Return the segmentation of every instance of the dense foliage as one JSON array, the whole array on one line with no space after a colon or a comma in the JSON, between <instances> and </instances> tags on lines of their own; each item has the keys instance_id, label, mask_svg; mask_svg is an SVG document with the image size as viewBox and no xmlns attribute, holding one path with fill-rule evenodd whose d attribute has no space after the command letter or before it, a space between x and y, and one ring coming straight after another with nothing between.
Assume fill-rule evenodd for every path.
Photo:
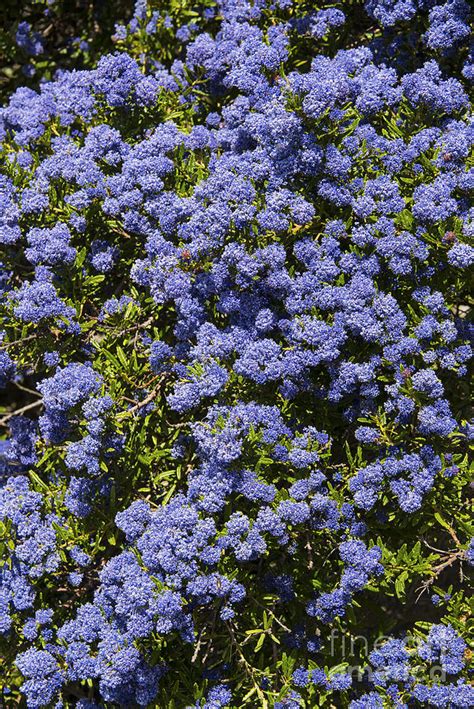
<instances>
[{"instance_id":1,"label":"dense foliage","mask_svg":"<svg viewBox=\"0 0 474 709\"><path fill-rule=\"evenodd\" d=\"M104 3L103 26L98 3L30 2L21 18L12 3L3 41L4 93L18 86L0 110L0 396L0 683L4 707L276 708L473 707L469 674L471 617L467 581L474 557L469 464L470 268L474 260L472 127L469 87L474 75L469 3L464 0L200 0L175 0ZM48 13L56 13L56 39L48 40Z\"/></svg>"}]
</instances>

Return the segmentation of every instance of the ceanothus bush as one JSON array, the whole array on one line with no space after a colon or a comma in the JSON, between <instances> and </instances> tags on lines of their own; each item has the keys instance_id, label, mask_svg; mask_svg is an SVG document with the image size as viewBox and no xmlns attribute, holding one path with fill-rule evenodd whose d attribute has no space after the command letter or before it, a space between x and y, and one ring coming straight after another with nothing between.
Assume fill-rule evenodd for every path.
<instances>
[{"instance_id":1,"label":"ceanothus bush","mask_svg":"<svg viewBox=\"0 0 474 709\"><path fill-rule=\"evenodd\" d=\"M0 108L0 390L0 671L3 705L28 707L297 708L471 707L474 695L469 679L469 611L466 581L474 557L469 502L469 364L472 353L468 286L473 262L472 155L470 5L463 0L344 0L332 3L303 0L140 0L126 12L121 2L113 37L73 55L51 54L44 28L23 17L16 23L16 42L36 68Z\"/></svg>"}]
</instances>

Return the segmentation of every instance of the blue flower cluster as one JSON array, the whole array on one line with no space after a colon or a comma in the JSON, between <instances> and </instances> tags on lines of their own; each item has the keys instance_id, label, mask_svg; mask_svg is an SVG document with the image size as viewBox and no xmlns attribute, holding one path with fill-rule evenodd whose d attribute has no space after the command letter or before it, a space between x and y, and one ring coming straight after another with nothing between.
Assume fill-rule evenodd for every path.
<instances>
[{"instance_id":1,"label":"blue flower cluster","mask_svg":"<svg viewBox=\"0 0 474 709\"><path fill-rule=\"evenodd\" d=\"M463 654L467 646L450 625L433 625L425 642L415 644L403 639L388 639L378 648L373 650L369 656L371 681L379 688L386 688L387 696L393 703L389 706L408 707L404 700L405 689L410 688L412 698L420 702L422 706L457 707L469 707L472 701L472 687L461 679L455 684L449 682L427 686L416 680L420 669L416 663L421 659L434 664L438 661L438 668L449 674L457 674L464 665ZM300 688L306 687L311 683L324 688L326 691L343 690L350 688L354 679L350 673L334 672L328 677L324 671L318 668L309 671L303 667L299 667L292 674L293 683ZM384 708L384 695L378 692L370 692L349 703L349 709Z\"/></svg>"},{"instance_id":2,"label":"blue flower cluster","mask_svg":"<svg viewBox=\"0 0 474 709\"><path fill-rule=\"evenodd\" d=\"M35 594L34 581L57 570L60 564L60 558L58 553L57 534L53 524L61 521L53 514L45 514L42 508L42 495L31 490L28 479L22 475L8 478L0 490L0 521L2 525L2 537L10 540L13 550L9 556L9 562L0 568L1 585L0 590L0 628L2 633L7 633L11 630L13 609L17 611L30 611L34 606ZM45 610L39 610L40 617L44 617ZM29 626L30 621L26 621L25 627ZM32 635L30 630L27 635Z\"/></svg>"},{"instance_id":3,"label":"blue flower cluster","mask_svg":"<svg viewBox=\"0 0 474 709\"><path fill-rule=\"evenodd\" d=\"M178 18L174 2L163 12L139 0L129 24L116 26L117 53L103 56L93 70L61 71L34 90L20 87L0 111L0 204L1 284L0 384L9 403L1 423L9 432L0 452L0 537L8 538L7 562L0 566L0 635L20 638L12 664L24 678L21 689L28 707L167 706L165 694L188 664L194 674L183 707L269 706L276 707L323 706L473 706L473 690L463 679L466 645L457 628L433 615L417 652L401 639L416 617L365 659L370 679L358 685L333 657L334 671L312 659L325 649L333 627L348 629L374 594L393 599L416 574L404 556L395 563L386 547L414 545L419 534L457 548L416 567L431 580L473 556L465 525L458 534L437 508L446 495L464 495L467 446L474 430L465 417L466 378L471 355L466 272L473 263L472 154L474 132L469 110L469 5L464 1L380 0L332 5L284 0L216 0ZM265 609L258 649L272 642L272 663L280 663L272 680L244 654L257 629L248 609ZM17 43L32 55L43 49L24 22L18 30ZM389 633L399 621L400 611L383 601ZM66 598L52 628L54 588ZM450 683L435 683L428 664L439 664ZM429 537L429 518L442 532Z\"/></svg>"}]
</instances>

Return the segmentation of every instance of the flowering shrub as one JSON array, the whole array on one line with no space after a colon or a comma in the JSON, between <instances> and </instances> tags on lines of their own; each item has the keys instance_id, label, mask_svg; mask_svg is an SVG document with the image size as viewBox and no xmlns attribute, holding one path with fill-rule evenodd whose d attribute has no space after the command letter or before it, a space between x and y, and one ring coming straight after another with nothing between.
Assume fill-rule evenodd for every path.
<instances>
[{"instance_id":1,"label":"flowering shrub","mask_svg":"<svg viewBox=\"0 0 474 709\"><path fill-rule=\"evenodd\" d=\"M36 90L20 86L1 110L0 239L2 436L0 443L0 669L4 706L53 707L275 707L471 707L474 702L468 679L470 617L465 581L474 559L469 501L469 267L473 264L472 153L469 83L473 75L468 3L463 0L348 0L332 4L295 0L203 0L192 3L137 1L131 20L114 27L115 52L90 59L90 67L41 76ZM17 43L39 54L40 37L19 26Z\"/></svg>"}]
</instances>

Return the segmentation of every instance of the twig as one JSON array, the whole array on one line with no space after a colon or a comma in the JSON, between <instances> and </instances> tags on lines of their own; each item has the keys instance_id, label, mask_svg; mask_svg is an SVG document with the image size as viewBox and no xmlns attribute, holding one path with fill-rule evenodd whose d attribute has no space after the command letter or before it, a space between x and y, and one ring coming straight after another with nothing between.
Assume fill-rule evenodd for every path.
<instances>
[{"instance_id":1,"label":"twig","mask_svg":"<svg viewBox=\"0 0 474 709\"><path fill-rule=\"evenodd\" d=\"M446 560L437 566L432 569L436 578L440 573L446 568L453 564L456 560L464 555L464 551L460 550L453 554Z\"/></svg>"},{"instance_id":2,"label":"twig","mask_svg":"<svg viewBox=\"0 0 474 709\"><path fill-rule=\"evenodd\" d=\"M432 585L442 572L445 569L452 565L456 560L465 558L465 550L459 550L449 555L449 557L439 564L432 569L432 577L423 583L418 589L420 592L415 601L418 602L419 599L428 588Z\"/></svg>"},{"instance_id":3,"label":"twig","mask_svg":"<svg viewBox=\"0 0 474 709\"><path fill-rule=\"evenodd\" d=\"M32 394L36 396L38 395L38 392L23 385L18 382L14 382L14 385L21 390L28 393Z\"/></svg>"},{"instance_id":4,"label":"twig","mask_svg":"<svg viewBox=\"0 0 474 709\"><path fill-rule=\"evenodd\" d=\"M22 344L27 341L29 341L38 337L37 333L36 333L29 336L27 336L18 340L7 342L0 342L0 349L5 349L5 348L13 346L17 344Z\"/></svg>"},{"instance_id":5,"label":"twig","mask_svg":"<svg viewBox=\"0 0 474 709\"><path fill-rule=\"evenodd\" d=\"M237 640L233 629L230 623L226 622L226 625L229 631L231 637L232 645L235 647L246 672L250 678L253 684L258 696L262 703L262 709L268 709L268 703L264 695L260 686L256 680L254 674L252 666L248 662L243 653Z\"/></svg>"},{"instance_id":6,"label":"twig","mask_svg":"<svg viewBox=\"0 0 474 709\"><path fill-rule=\"evenodd\" d=\"M158 393L161 387L159 385L153 389L147 397L137 404L130 409L119 413L117 417L124 418L132 415L137 411L144 407L154 399Z\"/></svg>"},{"instance_id":7,"label":"twig","mask_svg":"<svg viewBox=\"0 0 474 709\"><path fill-rule=\"evenodd\" d=\"M42 405L43 401L42 399L38 399L38 400L22 407L15 411L11 412L0 419L0 425L5 426L6 422L10 419L27 411Z\"/></svg>"},{"instance_id":8,"label":"twig","mask_svg":"<svg viewBox=\"0 0 474 709\"><path fill-rule=\"evenodd\" d=\"M204 655L202 659L202 665L205 665L206 662L212 647L213 640L215 627L217 618L217 609L214 607L212 623L209 635L209 641L207 642L206 649Z\"/></svg>"},{"instance_id":9,"label":"twig","mask_svg":"<svg viewBox=\"0 0 474 709\"><path fill-rule=\"evenodd\" d=\"M432 551L442 554L450 554L455 552L457 550L445 550L434 547L424 540L423 541L423 542L427 548L428 548Z\"/></svg>"},{"instance_id":10,"label":"twig","mask_svg":"<svg viewBox=\"0 0 474 709\"><path fill-rule=\"evenodd\" d=\"M292 633L291 629L281 622L274 612L256 599L254 596L249 596L253 602L254 602L268 613L269 613L280 627L287 632Z\"/></svg>"},{"instance_id":11,"label":"twig","mask_svg":"<svg viewBox=\"0 0 474 709\"><path fill-rule=\"evenodd\" d=\"M201 646L203 633L205 628L201 628L198 637L193 655L191 659L191 661L193 664L196 660L198 656Z\"/></svg>"},{"instance_id":12,"label":"twig","mask_svg":"<svg viewBox=\"0 0 474 709\"><path fill-rule=\"evenodd\" d=\"M311 542L310 542L309 538L307 538L307 542L305 546L305 548L307 551L308 562L307 565L308 570L310 571L313 569L314 565L313 559Z\"/></svg>"}]
</instances>

